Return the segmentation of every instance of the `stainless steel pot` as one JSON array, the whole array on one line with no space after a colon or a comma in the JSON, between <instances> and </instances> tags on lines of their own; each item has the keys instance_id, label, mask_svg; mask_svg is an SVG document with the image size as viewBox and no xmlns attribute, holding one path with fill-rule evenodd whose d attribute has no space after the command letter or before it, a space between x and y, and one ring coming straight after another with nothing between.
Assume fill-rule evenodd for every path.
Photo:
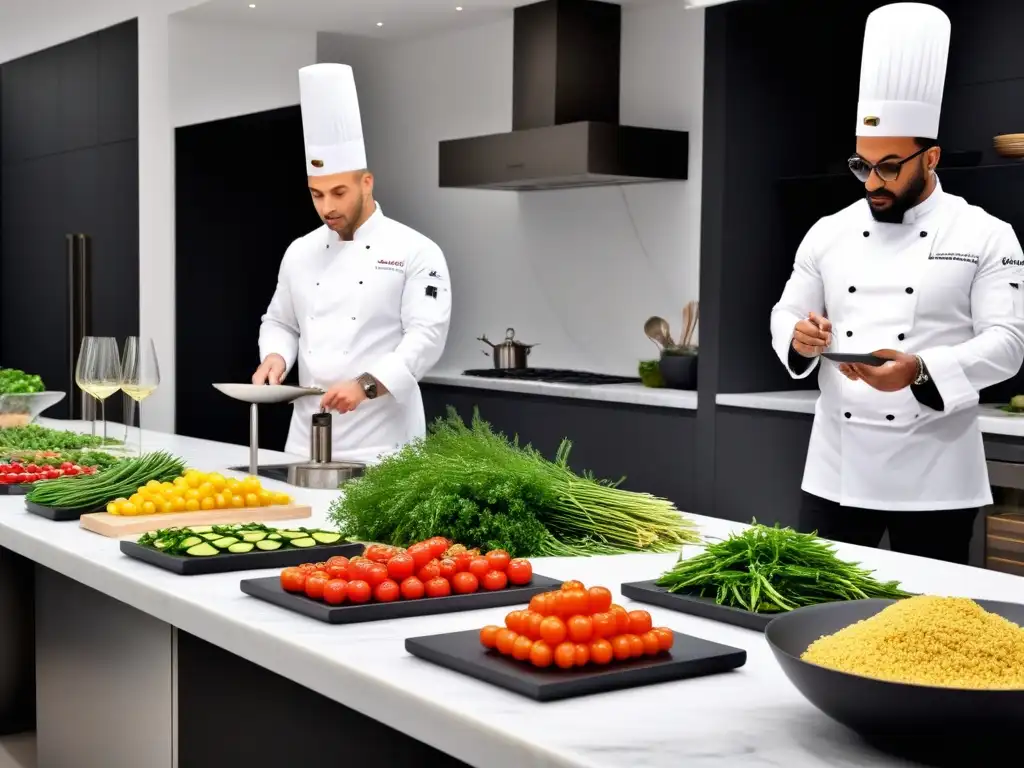
<instances>
[{"instance_id":1,"label":"stainless steel pot","mask_svg":"<svg viewBox=\"0 0 1024 768\"><path fill-rule=\"evenodd\" d=\"M525 344L516 340L514 328L508 328L503 342L496 344L489 341L485 334L478 338L478 340L489 345L492 349L492 354L495 369L523 369L528 367L528 356L534 344Z\"/></svg>"}]
</instances>

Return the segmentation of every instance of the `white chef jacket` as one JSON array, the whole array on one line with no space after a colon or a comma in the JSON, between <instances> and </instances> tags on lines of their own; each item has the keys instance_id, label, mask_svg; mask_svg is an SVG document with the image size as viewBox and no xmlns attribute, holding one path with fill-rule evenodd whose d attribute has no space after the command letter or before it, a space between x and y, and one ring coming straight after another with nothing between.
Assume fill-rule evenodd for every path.
<instances>
[{"instance_id":1,"label":"white chef jacket","mask_svg":"<svg viewBox=\"0 0 1024 768\"><path fill-rule=\"evenodd\" d=\"M1024 254L1011 226L943 191L939 184L928 198L906 213L902 225L875 222L865 199L817 222L806 235L796 254L794 270L771 317L773 348L794 378L803 378L820 365L818 377L821 394L817 402L802 486L805 491L845 506L887 511L938 510L981 507L992 502L977 411L980 390L1016 375L1024 358ZM812 312L826 315L832 322L832 352L869 353L885 347L921 356L945 403L943 412L921 405L908 388L892 393L879 392L862 381L849 381L832 361L815 359L802 373L789 369L789 353L795 324Z\"/></svg>"},{"instance_id":2,"label":"white chef jacket","mask_svg":"<svg viewBox=\"0 0 1024 768\"><path fill-rule=\"evenodd\" d=\"M368 372L385 386L390 394L362 402L353 412L333 415L333 459L370 462L425 434L425 417L418 380L436 363L443 351L450 322L451 294L445 258L437 244L408 227L384 216L380 205L348 242L325 225L292 243L283 257L276 290L261 324L259 343L261 360L273 352L281 355L290 369L298 359L300 385L325 389ZM312 415L319 410L319 397L306 397L295 402L286 452L309 456Z\"/></svg>"}]
</instances>

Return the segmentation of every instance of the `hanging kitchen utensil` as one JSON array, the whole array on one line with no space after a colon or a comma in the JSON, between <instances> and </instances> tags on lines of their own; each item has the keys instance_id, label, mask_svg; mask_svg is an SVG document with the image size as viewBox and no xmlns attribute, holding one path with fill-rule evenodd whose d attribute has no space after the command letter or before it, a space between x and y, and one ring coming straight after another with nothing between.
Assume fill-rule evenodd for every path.
<instances>
[{"instance_id":1,"label":"hanging kitchen utensil","mask_svg":"<svg viewBox=\"0 0 1024 768\"><path fill-rule=\"evenodd\" d=\"M647 337L653 341L658 346L661 351L675 347L668 322L662 318L657 316L652 316L644 323L644 331Z\"/></svg>"},{"instance_id":2,"label":"hanging kitchen utensil","mask_svg":"<svg viewBox=\"0 0 1024 768\"><path fill-rule=\"evenodd\" d=\"M513 328L507 328L504 342L497 344L492 343L484 333L478 340L491 346L495 369L523 369L528 367L527 359L531 349L537 344L525 344L515 339L515 332Z\"/></svg>"}]
</instances>

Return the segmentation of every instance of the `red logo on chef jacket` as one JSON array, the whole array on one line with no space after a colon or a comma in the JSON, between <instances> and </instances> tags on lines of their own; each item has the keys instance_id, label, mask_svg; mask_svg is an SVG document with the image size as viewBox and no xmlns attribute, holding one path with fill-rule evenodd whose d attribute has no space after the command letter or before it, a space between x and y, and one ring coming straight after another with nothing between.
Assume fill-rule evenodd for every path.
<instances>
[{"instance_id":1,"label":"red logo on chef jacket","mask_svg":"<svg viewBox=\"0 0 1024 768\"><path fill-rule=\"evenodd\" d=\"M404 261L396 260L389 260L381 259L377 261L376 269L381 270L397 272L401 273L404 272Z\"/></svg>"}]
</instances>

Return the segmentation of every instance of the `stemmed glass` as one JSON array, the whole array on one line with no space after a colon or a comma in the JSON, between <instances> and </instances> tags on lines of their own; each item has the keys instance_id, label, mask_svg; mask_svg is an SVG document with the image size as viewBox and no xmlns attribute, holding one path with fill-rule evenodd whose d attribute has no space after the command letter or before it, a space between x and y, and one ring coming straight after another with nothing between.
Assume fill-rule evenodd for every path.
<instances>
[{"instance_id":1,"label":"stemmed glass","mask_svg":"<svg viewBox=\"0 0 1024 768\"><path fill-rule=\"evenodd\" d=\"M126 340L121 368L121 390L139 405L139 456L142 454L141 402L156 390L160 382L159 366L155 346L152 339L143 339L133 336Z\"/></svg>"},{"instance_id":2,"label":"stemmed glass","mask_svg":"<svg viewBox=\"0 0 1024 768\"><path fill-rule=\"evenodd\" d=\"M121 370L120 357L116 340L112 337L84 337L82 343L79 360L80 375L76 373L76 378L81 389L94 397L100 402L103 425L103 442L105 446L108 439L105 411L105 401L113 394L121 389Z\"/></svg>"},{"instance_id":3,"label":"stemmed glass","mask_svg":"<svg viewBox=\"0 0 1024 768\"><path fill-rule=\"evenodd\" d=\"M76 364L75 377L75 383L80 390L92 396L85 379L85 373L87 368L88 352L92 349L95 342L95 337L85 336L82 340ZM96 425L95 410L92 411L91 432L92 436L96 437Z\"/></svg>"}]
</instances>

